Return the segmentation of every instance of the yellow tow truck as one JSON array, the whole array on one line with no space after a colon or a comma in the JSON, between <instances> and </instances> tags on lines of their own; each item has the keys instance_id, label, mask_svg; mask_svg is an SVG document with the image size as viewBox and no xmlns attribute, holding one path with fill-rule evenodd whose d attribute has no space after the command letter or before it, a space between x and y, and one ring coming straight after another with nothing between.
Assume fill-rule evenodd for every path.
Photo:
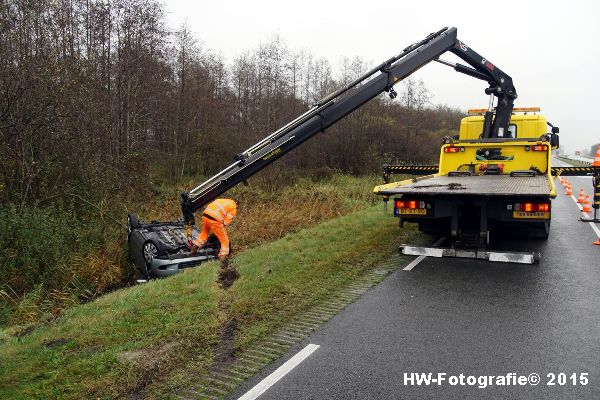
<instances>
[{"instance_id":1,"label":"yellow tow truck","mask_svg":"<svg viewBox=\"0 0 600 400\"><path fill-rule=\"evenodd\" d=\"M190 191L181 194L182 220L146 223L132 213L128 217L129 232L128 239L130 257L141 272L151 276L165 276L214 258L219 249L217 240L197 254L190 254L190 241L197 232L194 214L239 183L246 183L250 177L319 133L323 133L343 118L374 98L386 93L392 100L398 96L394 86L430 62L442 63L460 73L484 81L488 85L484 91L489 97L488 109L474 111L462 121L459 137L446 137L441 149L439 166L387 166L385 177L397 173L430 174L409 180L379 186L374 190L387 200L394 198L395 211L401 222L417 222L422 230L447 234L456 241L450 249L403 247L403 253L443 256L472 256L492 260L518 262L535 262L540 257L532 254L496 253L485 250L497 224L514 224L519 228L526 228L534 236L547 237L550 227L551 199L557 195L551 178L550 149L558 147L558 129L547 123L537 109L513 109L517 93L511 77L457 38L457 28L445 27L406 47L398 54L386 60L341 88L317 101L310 109L234 157L234 162ZM590 172L578 167L565 167L551 172L576 175ZM440 57L449 52L469 65L444 60Z\"/></svg>"},{"instance_id":2,"label":"yellow tow truck","mask_svg":"<svg viewBox=\"0 0 600 400\"><path fill-rule=\"evenodd\" d=\"M388 181L391 174L435 172L431 174L375 187L374 193L384 196L384 201L393 199L394 213L400 220L401 227L405 222L419 223L419 230L451 238L453 242L451 248L433 248L410 246L402 246L401 251L405 254L481 258L496 261L535 263L539 261L539 253L499 253L486 250L491 238L502 228L508 228L515 232L525 233L530 237L546 239L549 235L552 208L551 201L556 195L551 164L551 150L558 148L558 128L549 123L537 107L513 108L508 126L495 137L483 137L486 114L495 114L495 109L469 109L468 116L462 119L458 137L445 137L441 148L439 166L385 166L384 179Z\"/></svg>"}]
</instances>

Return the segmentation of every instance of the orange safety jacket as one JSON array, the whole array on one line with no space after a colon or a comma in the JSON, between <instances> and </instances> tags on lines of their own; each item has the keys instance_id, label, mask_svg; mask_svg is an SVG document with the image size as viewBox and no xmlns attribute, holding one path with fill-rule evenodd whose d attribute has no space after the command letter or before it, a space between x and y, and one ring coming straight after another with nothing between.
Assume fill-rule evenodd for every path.
<instances>
[{"instance_id":1,"label":"orange safety jacket","mask_svg":"<svg viewBox=\"0 0 600 400\"><path fill-rule=\"evenodd\" d=\"M230 225L237 212L237 205L234 200L228 199L217 199L209 204L204 211L203 214L208 216L212 218L216 221L221 223L225 226Z\"/></svg>"}]
</instances>

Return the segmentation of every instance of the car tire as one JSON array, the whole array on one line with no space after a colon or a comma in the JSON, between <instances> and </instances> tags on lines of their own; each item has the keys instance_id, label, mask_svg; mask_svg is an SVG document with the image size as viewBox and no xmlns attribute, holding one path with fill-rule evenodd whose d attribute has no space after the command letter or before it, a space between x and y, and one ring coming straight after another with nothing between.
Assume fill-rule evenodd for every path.
<instances>
[{"instance_id":1,"label":"car tire","mask_svg":"<svg viewBox=\"0 0 600 400\"><path fill-rule=\"evenodd\" d=\"M135 213L129 213L127 218L128 220L128 226L129 232L140 227L139 219Z\"/></svg>"},{"instance_id":2,"label":"car tire","mask_svg":"<svg viewBox=\"0 0 600 400\"><path fill-rule=\"evenodd\" d=\"M142 253L145 263L146 271L139 271L145 274L149 277L151 277L151 262L153 258L161 255L164 251L163 245L159 243L152 240L147 240L142 247Z\"/></svg>"}]
</instances>

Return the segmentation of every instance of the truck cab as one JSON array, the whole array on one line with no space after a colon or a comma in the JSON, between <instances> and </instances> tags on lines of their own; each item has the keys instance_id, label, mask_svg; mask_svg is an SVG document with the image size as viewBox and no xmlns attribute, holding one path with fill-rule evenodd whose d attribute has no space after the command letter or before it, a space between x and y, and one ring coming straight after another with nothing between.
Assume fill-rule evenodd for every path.
<instances>
[{"instance_id":1,"label":"truck cab","mask_svg":"<svg viewBox=\"0 0 600 400\"><path fill-rule=\"evenodd\" d=\"M503 137L508 139L515 138L533 138L542 136L547 133L548 126L546 117L540 113L541 109L538 107L526 107L522 108L514 108L510 121L508 131L503 133ZM469 109L468 116L463 118L460 125L459 136L459 140L470 140L479 139L483 128L484 114L488 109Z\"/></svg>"},{"instance_id":2,"label":"truck cab","mask_svg":"<svg viewBox=\"0 0 600 400\"><path fill-rule=\"evenodd\" d=\"M451 140L447 140L440 152L439 172L443 174L464 171L470 171L473 175L481 172L490 174L494 171L500 175L508 175L519 172L532 171L549 175L552 149L558 148L557 136L552 132L548 132L548 123L545 116L541 115L538 107L514 108L507 130L501 130L496 138L482 139L480 134L483 130L485 109L473 109L468 111L469 115L461 120L459 135ZM558 130L552 126L553 132Z\"/></svg>"}]
</instances>

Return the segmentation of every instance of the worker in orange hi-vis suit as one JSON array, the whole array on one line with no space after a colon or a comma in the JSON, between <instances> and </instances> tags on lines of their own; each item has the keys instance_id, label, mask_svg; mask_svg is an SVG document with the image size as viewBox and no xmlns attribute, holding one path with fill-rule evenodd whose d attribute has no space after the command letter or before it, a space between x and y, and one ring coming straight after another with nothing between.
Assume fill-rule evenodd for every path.
<instances>
[{"instance_id":1,"label":"worker in orange hi-vis suit","mask_svg":"<svg viewBox=\"0 0 600 400\"><path fill-rule=\"evenodd\" d=\"M236 199L217 199L208 205L205 209L202 215L202 228L200 234L193 243L191 254L195 254L197 250L206 244L210 232L214 233L220 243L220 251L218 255L219 260L226 266L228 257L230 250L230 245L228 235L225 227L231 224L232 220L236 216L239 204Z\"/></svg>"}]
</instances>

